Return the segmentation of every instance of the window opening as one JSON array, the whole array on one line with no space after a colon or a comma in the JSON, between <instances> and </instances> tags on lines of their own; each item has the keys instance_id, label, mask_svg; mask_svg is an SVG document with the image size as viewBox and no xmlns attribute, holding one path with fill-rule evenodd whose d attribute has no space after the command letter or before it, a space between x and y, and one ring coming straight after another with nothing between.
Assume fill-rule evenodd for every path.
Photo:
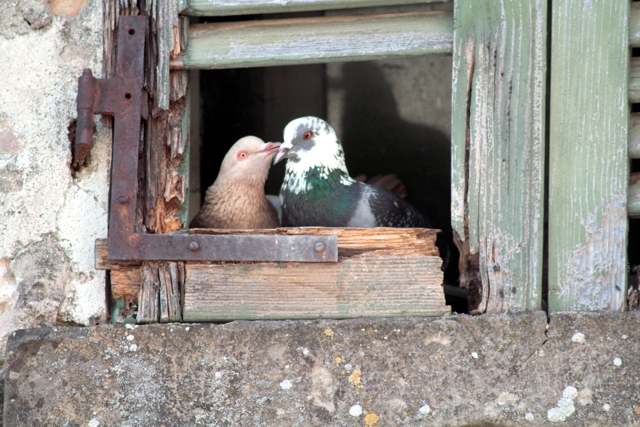
<instances>
[{"instance_id":1,"label":"window opening","mask_svg":"<svg viewBox=\"0 0 640 427\"><path fill-rule=\"evenodd\" d=\"M192 171L200 169L200 194L192 195L202 201L205 192L215 179L222 159L232 144L245 135L255 135L266 141L282 142L282 131L289 121L299 117L311 115L323 118L335 129L344 147L347 165L351 177L396 174L407 189L406 200L427 216L436 228L442 229L439 245L448 264L445 274L447 302L457 312L467 312L465 294L457 286L457 251L451 235L450 218L450 180L451 56L426 56L408 59L218 70L203 70L199 72L201 116L200 121L202 139L199 159L192 156ZM278 195L284 174L285 161L271 167L265 190L266 194ZM189 213L191 218L197 209Z\"/></svg>"}]
</instances>

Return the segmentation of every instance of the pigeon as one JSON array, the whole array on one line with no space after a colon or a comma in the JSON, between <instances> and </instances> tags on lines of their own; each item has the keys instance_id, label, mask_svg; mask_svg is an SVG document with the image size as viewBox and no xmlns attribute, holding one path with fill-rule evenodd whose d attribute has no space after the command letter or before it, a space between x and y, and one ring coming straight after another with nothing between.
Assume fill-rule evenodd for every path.
<instances>
[{"instance_id":1,"label":"pigeon","mask_svg":"<svg viewBox=\"0 0 640 427\"><path fill-rule=\"evenodd\" d=\"M284 141L274 159L274 165L286 157L287 161L284 180L280 192L280 198L282 213L282 225L286 227L313 226L338 227L430 227L428 219L407 202L390 191L380 187L356 181L350 177L347 170L342 146L333 128L322 119L309 116L293 120L284 128Z\"/></svg>"},{"instance_id":2,"label":"pigeon","mask_svg":"<svg viewBox=\"0 0 640 427\"><path fill-rule=\"evenodd\" d=\"M264 186L270 166L271 160L278 150L280 143L270 142L266 143L254 136L246 136L237 141L230 149L223 159L218 176L215 181L207 190L203 205L191 222L190 228L199 228L251 229L260 228L274 228L279 226L277 211L265 198Z\"/></svg>"}]
</instances>

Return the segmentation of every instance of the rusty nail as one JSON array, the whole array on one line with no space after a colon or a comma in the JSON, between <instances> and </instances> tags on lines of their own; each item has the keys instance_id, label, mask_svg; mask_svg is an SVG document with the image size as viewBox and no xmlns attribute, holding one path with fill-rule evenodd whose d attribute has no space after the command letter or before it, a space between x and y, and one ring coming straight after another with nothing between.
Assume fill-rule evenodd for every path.
<instances>
[{"instance_id":1,"label":"rusty nail","mask_svg":"<svg viewBox=\"0 0 640 427\"><path fill-rule=\"evenodd\" d=\"M325 250L325 245L323 243L319 242L317 242L314 247L315 251L317 252L321 252Z\"/></svg>"},{"instance_id":2,"label":"rusty nail","mask_svg":"<svg viewBox=\"0 0 640 427\"><path fill-rule=\"evenodd\" d=\"M118 199L119 202L123 204L128 202L129 201L129 197L127 196L120 196Z\"/></svg>"},{"instance_id":3,"label":"rusty nail","mask_svg":"<svg viewBox=\"0 0 640 427\"><path fill-rule=\"evenodd\" d=\"M195 251L199 249L199 245L198 243L194 241L189 244L189 249L193 251Z\"/></svg>"}]
</instances>

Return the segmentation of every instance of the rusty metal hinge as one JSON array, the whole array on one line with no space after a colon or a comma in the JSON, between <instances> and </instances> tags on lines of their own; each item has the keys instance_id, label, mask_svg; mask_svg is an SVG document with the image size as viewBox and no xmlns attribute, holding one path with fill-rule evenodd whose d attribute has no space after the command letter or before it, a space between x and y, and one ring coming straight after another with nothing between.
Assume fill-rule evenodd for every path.
<instances>
[{"instance_id":1,"label":"rusty metal hinge","mask_svg":"<svg viewBox=\"0 0 640 427\"><path fill-rule=\"evenodd\" d=\"M202 261L277 261L300 262L337 262L338 256L337 237L313 235L205 235L171 234L158 235L135 232L136 205L138 197L138 162L140 147L141 106L144 75L144 51L147 16L123 16L119 17L118 36L117 71L115 79L95 79L87 68L79 79L77 104L78 112L74 165L82 164L92 144L94 114L114 115L114 139L112 161L108 258L113 260Z\"/></svg>"},{"instance_id":2,"label":"rusty metal hinge","mask_svg":"<svg viewBox=\"0 0 640 427\"><path fill-rule=\"evenodd\" d=\"M77 167L83 164L92 144L94 123L93 118L94 114L112 115L120 121L125 119L126 123L119 123L119 128L132 128L139 129L142 87L144 74L144 54L145 34L147 17L141 16L120 16L119 22L117 64L116 77L109 79L95 79L90 69L85 69L78 82L77 109L78 113L74 153L73 166Z\"/></svg>"}]
</instances>

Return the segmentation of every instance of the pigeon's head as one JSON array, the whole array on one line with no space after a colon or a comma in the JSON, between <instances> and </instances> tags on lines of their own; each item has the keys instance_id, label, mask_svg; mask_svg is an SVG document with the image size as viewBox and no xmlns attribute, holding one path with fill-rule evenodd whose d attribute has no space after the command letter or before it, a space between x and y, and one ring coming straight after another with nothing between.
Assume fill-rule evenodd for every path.
<instances>
[{"instance_id":1,"label":"pigeon's head","mask_svg":"<svg viewBox=\"0 0 640 427\"><path fill-rule=\"evenodd\" d=\"M293 163L297 169L306 169L321 166L333 169L341 169L346 172L343 149L333 128L325 121L317 117L309 116L296 119L287 124L284 130L284 140L274 160L274 164L285 158L289 159L288 167Z\"/></svg>"},{"instance_id":2,"label":"pigeon's head","mask_svg":"<svg viewBox=\"0 0 640 427\"><path fill-rule=\"evenodd\" d=\"M218 179L227 180L248 180L261 182L263 185L266 180L272 159L280 147L280 143L270 142L266 143L259 138L252 136L247 136L238 140L228 151L223 160L218 177Z\"/></svg>"}]
</instances>

